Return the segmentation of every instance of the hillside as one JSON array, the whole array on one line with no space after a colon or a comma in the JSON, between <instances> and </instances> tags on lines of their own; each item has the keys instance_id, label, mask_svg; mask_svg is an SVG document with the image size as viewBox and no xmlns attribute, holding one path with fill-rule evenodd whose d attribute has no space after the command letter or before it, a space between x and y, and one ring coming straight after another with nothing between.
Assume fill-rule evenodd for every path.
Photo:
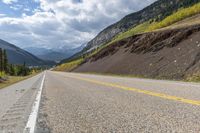
<instances>
[{"instance_id":1,"label":"hillside","mask_svg":"<svg viewBox=\"0 0 200 133\"><path fill-rule=\"evenodd\" d=\"M175 12L165 17L158 21L146 21L133 27L134 28L130 28L125 32L123 32L118 35L114 37L107 43L85 54L77 53L78 56L68 59L67 62L57 67L56 70L67 71L101 73L105 73L130 75L153 78L181 79L188 79L188 77L198 74L200 70L199 65L199 53L200 41L198 37L200 34L200 3L192 5L189 0L186 0L187 5L191 5L191 6L184 8L180 8ZM175 4L171 7L177 7ZM155 2L159 4L159 1ZM151 7L152 5L148 7L147 8Z\"/></svg>"},{"instance_id":2,"label":"hillside","mask_svg":"<svg viewBox=\"0 0 200 133\"><path fill-rule=\"evenodd\" d=\"M133 13L126 16L118 22L108 27L102 31L92 40L88 43L86 48L83 50L85 51L104 44L107 43L112 40L113 37L131 28L148 21L160 21L164 19L166 17L182 8L189 7L199 2L200 2L200 0L159 0L149 6L138 12Z\"/></svg>"},{"instance_id":3,"label":"hillside","mask_svg":"<svg viewBox=\"0 0 200 133\"><path fill-rule=\"evenodd\" d=\"M53 63L55 62L51 62L42 60L26 51L17 47L14 45L7 42L3 40L0 40L0 48L5 49L6 49L8 55L8 59L9 63L16 64L23 64L25 61L27 65L34 66L51 65L55 64Z\"/></svg>"},{"instance_id":4,"label":"hillside","mask_svg":"<svg viewBox=\"0 0 200 133\"><path fill-rule=\"evenodd\" d=\"M180 79L185 79L194 74L200 72L200 25L196 26L192 26L185 28L155 32L142 34L133 36L115 43L115 44L109 46L91 57L85 62L74 70L76 72L90 72L119 74L132 75L144 77L155 78Z\"/></svg>"}]
</instances>

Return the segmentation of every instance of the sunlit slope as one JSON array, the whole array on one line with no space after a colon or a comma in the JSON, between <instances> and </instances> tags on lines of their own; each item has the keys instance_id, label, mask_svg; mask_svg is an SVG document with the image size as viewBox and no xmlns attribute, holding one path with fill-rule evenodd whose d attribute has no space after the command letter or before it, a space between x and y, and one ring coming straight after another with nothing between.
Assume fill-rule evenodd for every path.
<instances>
[{"instance_id":1,"label":"sunlit slope","mask_svg":"<svg viewBox=\"0 0 200 133\"><path fill-rule=\"evenodd\" d=\"M115 36L130 29L146 22L159 22L166 18L168 16L184 8L186 8L190 7L199 2L200 2L200 0L157 0L152 4L137 12L136 12L129 14L116 23L113 24L109 26L103 30L93 39L89 42L88 41L87 47L86 47L84 52L100 46L111 41Z\"/></svg>"},{"instance_id":2,"label":"sunlit slope","mask_svg":"<svg viewBox=\"0 0 200 133\"><path fill-rule=\"evenodd\" d=\"M200 13L200 3L199 3L190 7L181 9L178 11L169 16L168 16L164 19L158 22L152 22L148 21L136 26L137 27L132 28L129 30L115 37L111 42L113 42L118 41L123 39L134 35L140 33L146 32L150 32L156 30L165 28L169 28L173 27L174 28L178 28L190 25L199 24L200 24L200 18L198 14ZM185 18L185 21L181 21L184 20ZM195 17L190 17L193 16ZM195 15L197 16L194 16ZM180 23L177 23L178 22ZM174 24L176 25L173 25Z\"/></svg>"}]
</instances>

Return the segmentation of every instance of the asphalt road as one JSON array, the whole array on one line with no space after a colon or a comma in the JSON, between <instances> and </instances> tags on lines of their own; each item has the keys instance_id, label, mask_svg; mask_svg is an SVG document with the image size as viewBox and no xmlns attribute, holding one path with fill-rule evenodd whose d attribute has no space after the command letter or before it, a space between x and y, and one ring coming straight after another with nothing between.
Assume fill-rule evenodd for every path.
<instances>
[{"instance_id":1,"label":"asphalt road","mask_svg":"<svg viewBox=\"0 0 200 133\"><path fill-rule=\"evenodd\" d=\"M50 132L55 133L177 133L196 133L200 132L200 84L171 81L165 81L144 79L103 76L84 74L54 72L48 71L46 74L39 114L39 117L37 125L37 133L45 132L44 133Z\"/></svg>"}]
</instances>

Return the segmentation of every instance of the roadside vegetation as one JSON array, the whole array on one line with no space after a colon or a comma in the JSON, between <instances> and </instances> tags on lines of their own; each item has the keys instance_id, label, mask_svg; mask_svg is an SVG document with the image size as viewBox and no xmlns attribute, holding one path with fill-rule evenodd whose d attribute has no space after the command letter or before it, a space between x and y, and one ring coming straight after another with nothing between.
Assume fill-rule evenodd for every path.
<instances>
[{"instance_id":1,"label":"roadside vegetation","mask_svg":"<svg viewBox=\"0 0 200 133\"><path fill-rule=\"evenodd\" d=\"M88 53L81 56L80 57L66 63L60 65L55 68L55 70L60 71L70 71L77 67L79 65L83 63L84 61L97 53L108 46L113 44L116 42L129 37L139 34L147 32L151 32L159 29L167 27L176 23L182 20L200 13L200 3L198 3L190 7L184 8L179 9L178 11L168 16L162 20L158 21L154 20L150 20L141 24L137 25L137 26L132 28L127 31L120 34L116 36L108 43L104 44Z\"/></svg>"},{"instance_id":2,"label":"roadside vegetation","mask_svg":"<svg viewBox=\"0 0 200 133\"><path fill-rule=\"evenodd\" d=\"M127 31L120 34L113 38L111 42L109 44L122 40L122 39L130 37L137 34L142 33L148 29L151 23L149 22L145 22Z\"/></svg>"},{"instance_id":3,"label":"roadside vegetation","mask_svg":"<svg viewBox=\"0 0 200 133\"><path fill-rule=\"evenodd\" d=\"M74 61L70 61L72 62L62 64L56 67L54 70L59 71L71 71L72 70L81 64L83 64L81 63L85 60L82 58L79 59Z\"/></svg>"},{"instance_id":4,"label":"roadside vegetation","mask_svg":"<svg viewBox=\"0 0 200 133\"><path fill-rule=\"evenodd\" d=\"M148 31L147 32L151 31L165 27L166 27L175 23L184 19L200 13L200 3L199 3L197 4L196 4L190 7L181 9L175 13L167 17L163 20L159 22L154 22L144 31Z\"/></svg>"},{"instance_id":5,"label":"roadside vegetation","mask_svg":"<svg viewBox=\"0 0 200 133\"><path fill-rule=\"evenodd\" d=\"M0 89L8 86L18 82L22 81L31 77L37 74L36 73L26 76L8 76L6 77L7 79L3 81L0 82Z\"/></svg>"},{"instance_id":6,"label":"roadside vegetation","mask_svg":"<svg viewBox=\"0 0 200 133\"><path fill-rule=\"evenodd\" d=\"M40 68L30 68L27 66L26 65L25 61L23 65L19 65L9 64L8 61L7 54L6 50L5 50L1 48L0 49L0 88L4 87L17 82L27 78L31 75L35 74L40 71L41 71Z\"/></svg>"},{"instance_id":7,"label":"roadside vegetation","mask_svg":"<svg viewBox=\"0 0 200 133\"><path fill-rule=\"evenodd\" d=\"M191 82L200 82L200 72L198 72L194 74L187 77L186 80L186 81Z\"/></svg>"},{"instance_id":8,"label":"roadside vegetation","mask_svg":"<svg viewBox=\"0 0 200 133\"><path fill-rule=\"evenodd\" d=\"M183 8L172 14L173 15L168 16L164 19L158 22L157 21L151 20L147 22L145 22L127 31L120 34L113 38L113 40L108 44L122 40L122 39L130 37L134 35L146 32L152 32L152 31L160 29L171 25L184 19L200 13L200 3L199 3L187 8Z\"/></svg>"},{"instance_id":9,"label":"roadside vegetation","mask_svg":"<svg viewBox=\"0 0 200 133\"><path fill-rule=\"evenodd\" d=\"M31 73L31 69L27 67L26 68L26 64L25 61L23 65L17 65L9 64L8 61L7 54L6 50L4 50L0 48L0 74L1 72L0 77L2 78L7 75L14 76L26 76L30 74Z\"/></svg>"}]
</instances>

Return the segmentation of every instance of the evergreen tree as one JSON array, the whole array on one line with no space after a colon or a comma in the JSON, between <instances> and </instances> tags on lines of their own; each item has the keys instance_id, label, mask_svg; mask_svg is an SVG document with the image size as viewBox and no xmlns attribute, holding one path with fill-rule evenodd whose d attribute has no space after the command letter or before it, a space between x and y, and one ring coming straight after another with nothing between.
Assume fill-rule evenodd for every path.
<instances>
[{"instance_id":1,"label":"evergreen tree","mask_svg":"<svg viewBox=\"0 0 200 133\"><path fill-rule=\"evenodd\" d=\"M16 76L16 72L14 67L13 64L10 64L10 73L8 73L12 76Z\"/></svg>"},{"instance_id":2,"label":"evergreen tree","mask_svg":"<svg viewBox=\"0 0 200 133\"><path fill-rule=\"evenodd\" d=\"M27 73L26 62L24 62L22 69L23 72L23 76L26 76L28 72Z\"/></svg>"},{"instance_id":3,"label":"evergreen tree","mask_svg":"<svg viewBox=\"0 0 200 133\"><path fill-rule=\"evenodd\" d=\"M3 51L1 47L0 50L0 72L3 72Z\"/></svg>"},{"instance_id":4,"label":"evergreen tree","mask_svg":"<svg viewBox=\"0 0 200 133\"><path fill-rule=\"evenodd\" d=\"M7 72L8 74L8 63L7 54L6 50L3 50L3 68L6 74Z\"/></svg>"},{"instance_id":5,"label":"evergreen tree","mask_svg":"<svg viewBox=\"0 0 200 133\"><path fill-rule=\"evenodd\" d=\"M31 69L26 66L26 62L23 63L23 65L17 65L9 64L8 62L7 53L5 49L4 51L1 47L0 50L0 74L1 76L4 72L9 75L14 76L26 76L30 74L31 70Z\"/></svg>"}]
</instances>

